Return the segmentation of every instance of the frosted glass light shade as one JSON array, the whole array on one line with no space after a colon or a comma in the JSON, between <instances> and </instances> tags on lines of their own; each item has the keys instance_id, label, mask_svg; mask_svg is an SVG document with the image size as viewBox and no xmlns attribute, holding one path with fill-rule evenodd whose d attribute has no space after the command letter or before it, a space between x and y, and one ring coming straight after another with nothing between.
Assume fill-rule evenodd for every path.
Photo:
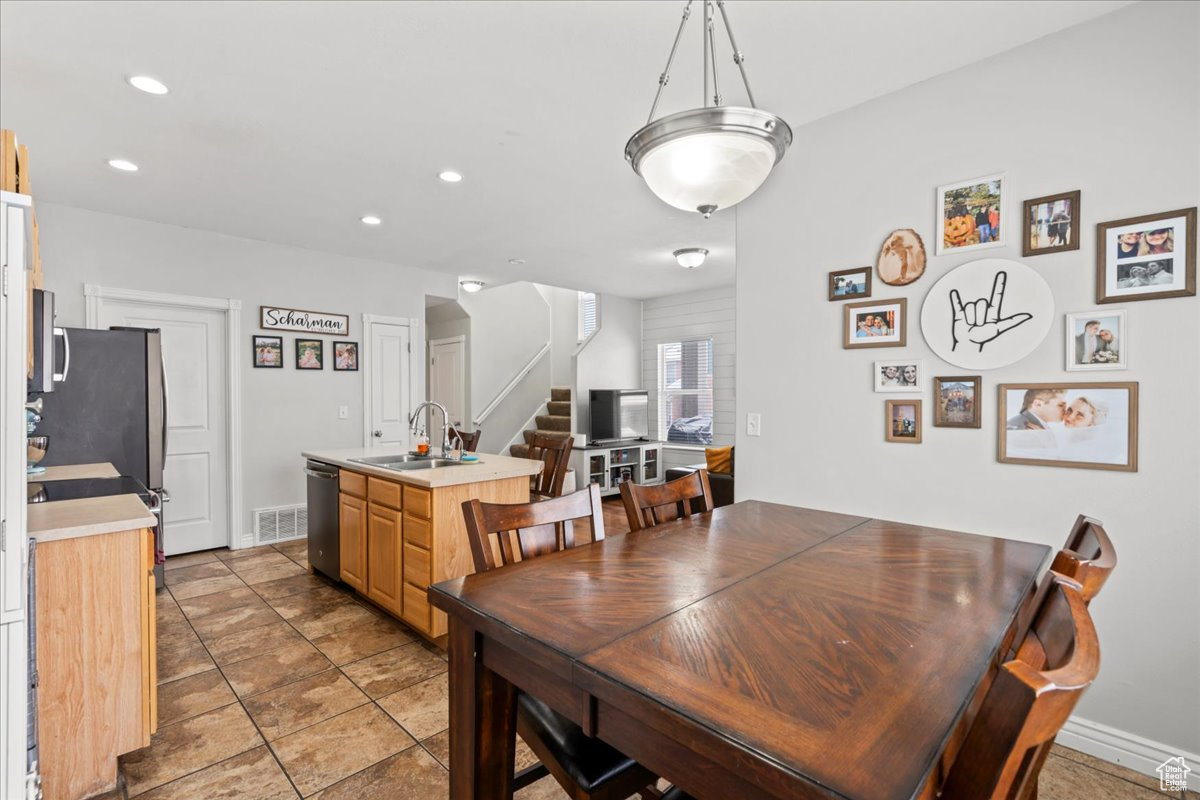
<instances>
[{"instance_id":1,"label":"frosted glass light shade","mask_svg":"<svg viewBox=\"0 0 1200 800\"><path fill-rule=\"evenodd\" d=\"M686 211L697 211L708 217L713 211L735 205L753 193L764 181L791 141L791 131L785 122L771 114L755 109L722 106L691 110L668 116L647 125L632 137L626 147L626 157L654 194L670 205Z\"/></svg>"}]
</instances>

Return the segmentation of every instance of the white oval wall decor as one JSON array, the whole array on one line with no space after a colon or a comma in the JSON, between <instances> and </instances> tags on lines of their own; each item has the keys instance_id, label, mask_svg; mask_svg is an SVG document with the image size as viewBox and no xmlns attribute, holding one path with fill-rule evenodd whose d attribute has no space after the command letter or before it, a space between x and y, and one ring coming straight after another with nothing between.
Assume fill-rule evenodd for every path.
<instances>
[{"instance_id":1,"label":"white oval wall decor","mask_svg":"<svg viewBox=\"0 0 1200 800\"><path fill-rule=\"evenodd\" d=\"M921 327L925 340L938 357L956 366L971 370L995 369L1018 361L1032 352L1044 339L1053 323L1054 309L1053 295L1045 280L1034 270L1020 262L1006 259L990 258L965 263L944 275L932 288L926 297L921 314Z\"/></svg>"}]
</instances>

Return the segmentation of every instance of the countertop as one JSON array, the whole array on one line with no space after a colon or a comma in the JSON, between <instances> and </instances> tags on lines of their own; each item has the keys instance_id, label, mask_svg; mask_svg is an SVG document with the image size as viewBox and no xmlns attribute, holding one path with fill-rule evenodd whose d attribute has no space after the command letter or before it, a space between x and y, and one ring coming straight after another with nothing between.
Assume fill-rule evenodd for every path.
<instances>
[{"instance_id":1,"label":"countertop","mask_svg":"<svg viewBox=\"0 0 1200 800\"><path fill-rule=\"evenodd\" d=\"M32 504L28 506L27 519L28 535L42 542L59 540L152 527L157 524L157 520L135 493Z\"/></svg>"},{"instance_id":2,"label":"countertop","mask_svg":"<svg viewBox=\"0 0 1200 800\"><path fill-rule=\"evenodd\" d=\"M420 470L398 471L349 460L354 458L387 456L405 454L407 450L396 448L358 448L337 450L301 452L304 457L330 464L356 472L385 478L392 481L428 488L434 488L529 476L540 474L543 465L541 461L493 454L480 453L478 462Z\"/></svg>"},{"instance_id":3,"label":"countertop","mask_svg":"<svg viewBox=\"0 0 1200 800\"><path fill-rule=\"evenodd\" d=\"M105 462L89 464L53 466L46 468L44 472L33 475L27 475L27 481L43 482L48 481L119 477L119 473L112 464Z\"/></svg>"}]
</instances>

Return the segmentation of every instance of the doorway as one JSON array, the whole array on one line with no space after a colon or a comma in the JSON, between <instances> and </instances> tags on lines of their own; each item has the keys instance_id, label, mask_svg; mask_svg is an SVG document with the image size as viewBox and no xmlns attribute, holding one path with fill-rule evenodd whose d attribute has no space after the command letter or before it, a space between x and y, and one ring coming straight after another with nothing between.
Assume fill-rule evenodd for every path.
<instances>
[{"instance_id":1,"label":"doorway","mask_svg":"<svg viewBox=\"0 0 1200 800\"><path fill-rule=\"evenodd\" d=\"M432 340L429 343L429 399L446 407L448 421L458 430L464 430L466 414L465 409L465 335Z\"/></svg>"},{"instance_id":2,"label":"doorway","mask_svg":"<svg viewBox=\"0 0 1200 800\"><path fill-rule=\"evenodd\" d=\"M409 416L416 403L415 396L416 388L413 371L412 342L417 325L416 320L368 315L363 315L364 341L368 349L363 358L364 378L364 445L371 448L380 447L408 449L412 446L408 423Z\"/></svg>"}]
</instances>

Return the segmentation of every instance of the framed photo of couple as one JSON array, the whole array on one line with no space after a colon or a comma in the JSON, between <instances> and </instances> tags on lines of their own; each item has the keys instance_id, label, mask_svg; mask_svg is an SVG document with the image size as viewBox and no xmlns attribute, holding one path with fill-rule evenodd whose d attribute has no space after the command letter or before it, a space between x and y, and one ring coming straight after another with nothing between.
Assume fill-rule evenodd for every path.
<instances>
[{"instance_id":1,"label":"framed photo of couple","mask_svg":"<svg viewBox=\"0 0 1200 800\"><path fill-rule=\"evenodd\" d=\"M921 360L907 359L891 361L876 361L873 365L873 371L874 391L878 393L921 393L921 384L924 380L924 369Z\"/></svg>"},{"instance_id":2,"label":"framed photo of couple","mask_svg":"<svg viewBox=\"0 0 1200 800\"><path fill-rule=\"evenodd\" d=\"M1032 199L1024 202L1024 223L1021 254L1025 257L1076 250L1080 248L1080 206L1081 190Z\"/></svg>"},{"instance_id":3,"label":"framed photo of couple","mask_svg":"<svg viewBox=\"0 0 1200 800\"><path fill-rule=\"evenodd\" d=\"M1138 416L1138 382L1097 382L1093 383L1051 383L1005 384L998 386L998 461L1008 463L1136 472L1137 468Z\"/></svg>"},{"instance_id":4,"label":"framed photo of couple","mask_svg":"<svg viewBox=\"0 0 1200 800\"><path fill-rule=\"evenodd\" d=\"M843 343L844 349L860 349L874 347L902 347L906 345L907 303L905 298L849 303L844 305Z\"/></svg>"},{"instance_id":5,"label":"framed photo of couple","mask_svg":"<svg viewBox=\"0 0 1200 800\"><path fill-rule=\"evenodd\" d=\"M1100 304L1196 295L1196 241L1197 207L1102 223L1097 226L1096 302Z\"/></svg>"},{"instance_id":6,"label":"framed photo of couple","mask_svg":"<svg viewBox=\"0 0 1200 800\"><path fill-rule=\"evenodd\" d=\"M870 267L862 267L830 272L828 289L830 301L867 298L871 296L872 290L872 273Z\"/></svg>"},{"instance_id":7,"label":"framed photo of couple","mask_svg":"<svg viewBox=\"0 0 1200 800\"><path fill-rule=\"evenodd\" d=\"M1127 313L1123 308L1071 313L1066 314L1065 335L1066 371L1091 371L1122 370L1128 367L1127 359L1129 340Z\"/></svg>"}]
</instances>

